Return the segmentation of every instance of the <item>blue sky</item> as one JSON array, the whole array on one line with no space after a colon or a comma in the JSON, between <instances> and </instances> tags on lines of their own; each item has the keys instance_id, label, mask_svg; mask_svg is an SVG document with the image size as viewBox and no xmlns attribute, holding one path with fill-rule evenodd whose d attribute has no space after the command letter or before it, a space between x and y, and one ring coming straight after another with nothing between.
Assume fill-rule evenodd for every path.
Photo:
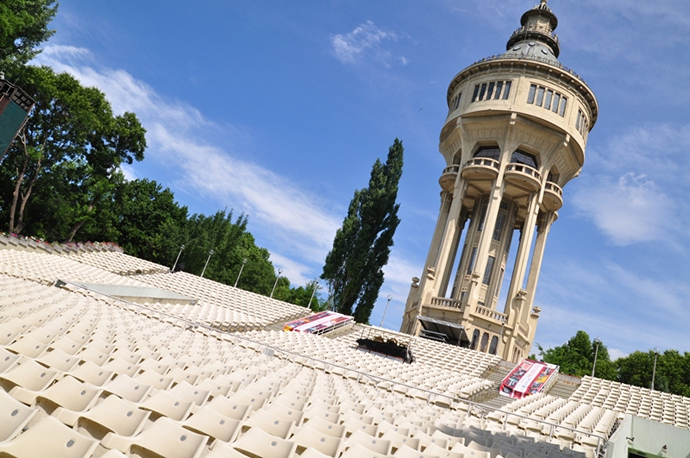
<instances>
[{"instance_id":1,"label":"blue sky","mask_svg":"<svg viewBox=\"0 0 690 458\"><path fill-rule=\"evenodd\" d=\"M440 188L437 181L445 165L438 151L438 137L447 112L446 89L455 74L481 58L502 52L522 13L533 6L536 0L429 0L422 2L336 0L223 2L210 0L153 2L86 0L62 0L53 27L58 30L37 61L71 73L104 91L116 112L135 111L148 131L146 160L125 169L128 176L154 179L173 190L177 199L193 212L210 213L226 207L249 215L249 228L260 245L270 249L273 262L297 285L319 276L324 259L355 189L366 186L371 167L398 136L405 146L405 164L399 195L401 221L380 297L370 322L378 325L389 293L393 298L383 326L398 330L411 277L420 275L437 216ZM548 3L559 18L562 63L579 73L598 96L601 113L590 136L584 171L564 188L564 205L549 237L536 302L543 310L536 341L547 347L561 344L580 328L602 339L614 356L652 348L690 350L690 199L690 4L685 0L586 0L578 1L552 0Z\"/></svg>"}]
</instances>

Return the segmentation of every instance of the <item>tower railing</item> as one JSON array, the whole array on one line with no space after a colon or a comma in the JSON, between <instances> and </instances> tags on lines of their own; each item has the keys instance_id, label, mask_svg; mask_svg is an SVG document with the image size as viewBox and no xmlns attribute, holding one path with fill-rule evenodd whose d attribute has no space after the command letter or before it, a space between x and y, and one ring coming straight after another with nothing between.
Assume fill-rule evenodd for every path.
<instances>
[{"instance_id":1,"label":"tower railing","mask_svg":"<svg viewBox=\"0 0 690 458\"><path fill-rule=\"evenodd\" d=\"M478 157L471 159L466 162L465 167L476 166L481 166L492 167L496 169L500 168L499 161L489 158Z\"/></svg>"},{"instance_id":2,"label":"tower railing","mask_svg":"<svg viewBox=\"0 0 690 458\"><path fill-rule=\"evenodd\" d=\"M561 188L556 184L552 182L547 181L545 185L545 190L550 191L562 197L563 193L562 188Z\"/></svg>"},{"instance_id":3,"label":"tower railing","mask_svg":"<svg viewBox=\"0 0 690 458\"><path fill-rule=\"evenodd\" d=\"M456 175L459 171L460 167L458 164L454 164L449 166L444 169L442 174L452 173L456 173Z\"/></svg>"},{"instance_id":4,"label":"tower railing","mask_svg":"<svg viewBox=\"0 0 690 458\"><path fill-rule=\"evenodd\" d=\"M474 310L476 314L504 323L506 323L508 318L506 314L495 310L485 306L480 305L476 305Z\"/></svg>"},{"instance_id":5,"label":"tower railing","mask_svg":"<svg viewBox=\"0 0 690 458\"><path fill-rule=\"evenodd\" d=\"M549 30L545 28L531 27L524 26L519 28L512 33L511 38L517 35L522 33L533 32L537 32L548 36L552 39L558 44L560 44L560 41L557 35L553 32L547 31Z\"/></svg>"},{"instance_id":6,"label":"tower railing","mask_svg":"<svg viewBox=\"0 0 690 458\"><path fill-rule=\"evenodd\" d=\"M532 176L537 180L541 180L541 176L540 172L533 168L524 164L516 163L510 163L506 169L506 172L516 172Z\"/></svg>"},{"instance_id":7,"label":"tower railing","mask_svg":"<svg viewBox=\"0 0 690 458\"><path fill-rule=\"evenodd\" d=\"M462 305L460 300L438 297L431 297L431 306L440 306L449 308L453 308L460 309Z\"/></svg>"},{"instance_id":8,"label":"tower railing","mask_svg":"<svg viewBox=\"0 0 690 458\"><path fill-rule=\"evenodd\" d=\"M552 60L536 56L532 56L526 55L527 56L505 55L493 55L475 62L470 66L468 68L481 63L497 60L526 60L535 61L557 67L558 68L572 75L584 83L586 81L581 76L571 69L557 61Z\"/></svg>"}]
</instances>

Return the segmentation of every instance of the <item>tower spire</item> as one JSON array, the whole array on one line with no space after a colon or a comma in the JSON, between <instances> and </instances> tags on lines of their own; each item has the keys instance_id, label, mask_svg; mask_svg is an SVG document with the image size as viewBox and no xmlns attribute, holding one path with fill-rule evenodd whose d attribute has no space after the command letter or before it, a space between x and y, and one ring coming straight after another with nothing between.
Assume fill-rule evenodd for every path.
<instances>
[{"instance_id":1,"label":"tower spire","mask_svg":"<svg viewBox=\"0 0 690 458\"><path fill-rule=\"evenodd\" d=\"M558 57L560 53L559 39L554 32L558 25L558 20L556 16L547 5L547 0L541 0L539 4L534 7L523 14L521 18L521 27L514 31L507 43L506 50L510 51L514 47L522 42L538 42L548 47L554 57Z\"/></svg>"}]
</instances>

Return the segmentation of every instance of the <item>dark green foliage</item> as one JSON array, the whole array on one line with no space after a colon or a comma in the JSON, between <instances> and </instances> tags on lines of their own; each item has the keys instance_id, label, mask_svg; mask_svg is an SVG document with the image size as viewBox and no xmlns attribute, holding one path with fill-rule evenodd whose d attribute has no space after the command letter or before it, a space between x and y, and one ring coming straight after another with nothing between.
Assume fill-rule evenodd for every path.
<instances>
[{"instance_id":1,"label":"dark green foliage","mask_svg":"<svg viewBox=\"0 0 690 458\"><path fill-rule=\"evenodd\" d=\"M681 354L675 350L667 350L658 355L654 385L655 390L690 397L690 353ZM616 365L618 369L619 381L641 387L650 388L654 366L654 355L653 351L643 352L637 351L625 357L617 360Z\"/></svg>"},{"instance_id":2,"label":"dark green foliage","mask_svg":"<svg viewBox=\"0 0 690 458\"><path fill-rule=\"evenodd\" d=\"M53 0L3 0L0 4L0 70L7 72L27 63L38 53L37 47L56 32L48 29L48 25L55 15L57 10L57 3Z\"/></svg>"},{"instance_id":3,"label":"dark green foliage","mask_svg":"<svg viewBox=\"0 0 690 458\"><path fill-rule=\"evenodd\" d=\"M396 139L390 148L385 165L377 160L372 169L368 187L355 192L342 226L336 233L332 249L327 255L321 278L328 282L332 301L338 312L354 316L357 322L368 322L384 278L382 268L387 264L395 231L400 221L397 215L399 206L396 202L399 181L402 173L403 159L403 149L402 142Z\"/></svg>"},{"instance_id":4,"label":"dark green foliage","mask_svg":"<svg viewBox=\"0 0 690 458\"><path fill-rule=\"evenodd\" d=\"M123 183L118 190L115 203L118 233L115 239L104 239L115 241L122 246L126 253L154 262L172 267L180 246L187 240L187 228L188 212L187 208L175 202L173 193L168 189L164 189L156 182L145 179Z\"/></svg>"},{"instance_id":5,"label":"dark green foliage","mask_svg":"<svg viewBox=\"0 0 690 458\"><path fill-rule=\"evenodd\" d=\"M551 364L555 364L560 366L560 372L572 375L579 376L591 375L594 361L595 351L597 346L595 342L591 341L588 334L583 331L579 331L568 342L561 346L545 350L538 345L540 355L544 361ZM616 370L614 365L610 360L607 348L603 343L600 343L596 352L597 360L595 377L611 380L616 380Z\"/></svg>"},{"instance_id":6,"label":"dark green foliage","mask_svg":"<svg viewBox=\"0 0 690 458\"><path fill-rule=\"evenodd\" d=\"M26 124L0 164L2 206L0 216L10 232L19 233L24 231L53 240L70 241L84 225L105 224L96 222L101 206L111 201L118 183L122 181L119 172L120 164L143 160L146 145L145 131L134 114L128 113L114 117L109 103L102 92L94 88L85 88L73 77L65 73L57 74L49 67L24 67L17 83L36 100L36 105ZM47 207L49 201L54 207ZM52 220L46 222L44 216Z\"/></svg>"},{"instance_id":7,"label":"dark green foliage","mask_svg":"<svg viewBox=\"0 0 690 458\"><path fill-rule=\"evenodd\" d=\"M327 310L327 302L320 297L318 290L314 293L314 289L317 285L317 281L310 281L303 287L291 288L289 280L282 276L278 281L274 295L274 298L305 307L310 305L311 311L318 312Z\"/></svg>"},{"instance_id":8,"label":"dark green foliage","mask_svg":"<svg viewBox=\"0 0 690 458\"><path fill-rule=\"evenodd\" d=\"M602 342L599 346L595 376L601 378L646 388L650 388L654 369L654 351L643 352L637 351L611 362L606 346ZM538 345L543 361L559 365L561 372L568 374L579 376L591 375L595 345L584 331L578 331L575 336L562 346L546 350ZM667 350L657 356L654 390L690 397L690 353L681 354L675 350Z\"/></svg>"}]
</instances>

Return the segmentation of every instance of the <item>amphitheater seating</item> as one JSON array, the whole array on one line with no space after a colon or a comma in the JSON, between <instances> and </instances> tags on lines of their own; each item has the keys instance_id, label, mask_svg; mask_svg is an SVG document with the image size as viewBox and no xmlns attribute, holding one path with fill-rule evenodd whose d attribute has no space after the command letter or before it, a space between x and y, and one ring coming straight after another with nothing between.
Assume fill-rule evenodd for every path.
<instances>
[{"instance_id":1,"label":"amphitheater seating","mask_svg":"<svg viewBox=\"0 0 690 458\"><path fill-rule=\"evenodd\" d=\"M356 346L356 340L361 337L365 337L370 334L382 336L395 339L399 342L409 342L415 356L429 364L444 370L461 370L469 376L481 377L488 368L497 364L501 361L500 357L459 347L451 346L431 340L418 337L412 337L408 335L376 327L360 325L361 331L354 330L349 333L340 334L336 339L347 343L352 346Z\"/></svg>"},{"instance_id":2,"label":"amphitheater seating","mask_svg":"<svg viewBox=\"0 0 690 458\"><path fill-rule=\"evenodd\" d=\"M480 376L497 361L496 357L420 339L412 339L417 360L411 365L356 349L357 332L341 333L337 338L264 330L265 325L305 311L181 273L132 273L124 269L144 270L145 264L111 251L58 255L36 251L0 250L0 456L132 457L335 457L541 457L545 456L594 457L601 437L607 438L625 411L616 396L627 400L626 408L635 405L632 390L651 413L680 426L689 400L587 378L569 400L542 394L514 401L498 411L472 401L494 385ZM131 285L153 285L199 299L196 305L133 304L70 285L51 287L57 278ZM232 311L245 332L226 332L223 319L208 319L212 310ZM388 331L388 335L402 341L410 337ZM177 287L167 283L179 277Z\"/></svg>"},{"instance_id":3,"label":"amphitheater seating","mask_svg":"<svg viewBox=\"0 0 690 458\"><path fill-rule=\"evenodd\" d=\"M213 326L233 330L257 329L262 329L267 325L275 323L283 323L308 315L309 311L302 307L269 298L219 283L194 275L184 272L162 273L138 276L136 278L153 286L197 299L198 303L194 310L199 310L195 316L182 315L189 312L189 307L173 307L174 315Z\"/></svg>"}]
</instances>

